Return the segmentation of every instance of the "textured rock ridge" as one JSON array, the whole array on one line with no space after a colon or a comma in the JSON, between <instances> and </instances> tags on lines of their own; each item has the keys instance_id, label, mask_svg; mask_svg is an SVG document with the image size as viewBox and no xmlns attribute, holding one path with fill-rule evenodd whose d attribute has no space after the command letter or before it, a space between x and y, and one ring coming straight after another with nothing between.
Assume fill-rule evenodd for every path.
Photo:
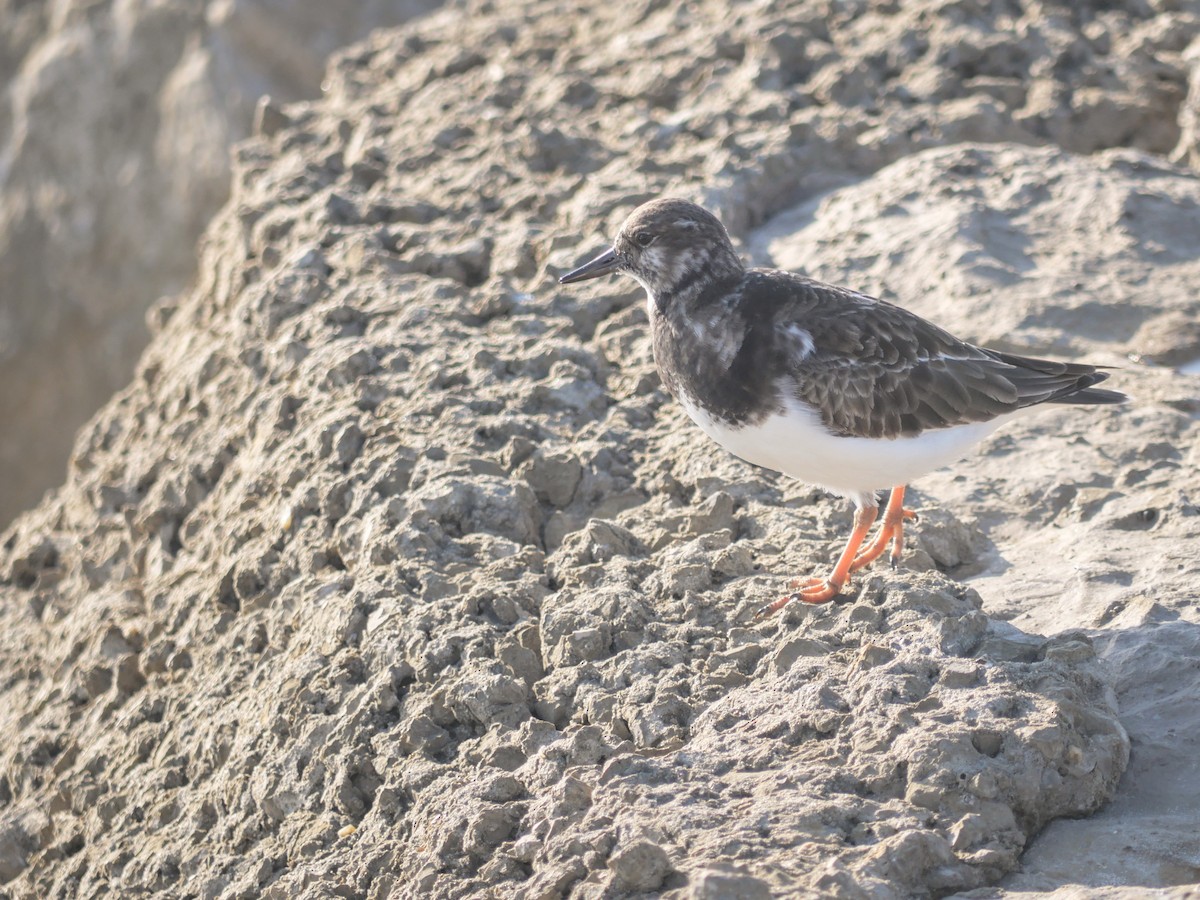
<instances>
[{"instance_id":1,"label":"textured rock ridge","mask_svg":"<svg viewBox=\"0 0 1200 900\"><path fill-rule=\"evenodd\" d=\"M569 15L553 4L488 4L440 13L338 55L322 102L279 107L236 155L232 199L206 233L196 290L160 305L135 378L78 436L67 483L0 535L0 672L0 878L12 896L669 896L938 896L996 882L1051 819L1095 812L1112 794L1130 755L1111 678L1094 657L1108 623L1132 641L1156 621L1193 622L1196 560L1178 550L1194 532L1196 406L1192 381L1168 368L1128 365L1120 377L1139 405L1026 420L988 444L977 463L931 479L905 570L863 578L853 600L754 623L752 611L796 575L825 567L850 519L844 504L715 452L658 386L638 290L618 282L559 289L553 277L594 250L638 201L669 191L709 203L750 253L769 256L810 247L882 279L867 254L893 238L843 227L885 197L915 244L951 246L913 304L977 337L1007 327L1059 351L1117 364L1130 352L1176 365L1195 337L1168 324L1199 313L1179 244L1200 208L1198 179L1153 157L1176 146L1170 76L1152 91L1138 66L1104 68L1136 38L1172 67L1190 15L1051 7L1059 16L1010 15L1058 63L1026 82L1002 68L1024 45L967 3L850 17L841 4L728 6L611 6ZM983 614L980 598L1017 620L1028 592L1005 578L1007 545L1054 547L1056 565L1021 559L1079 620L1048 639ZM980 210L1010 172L1030 198L1075 190L1128 199L1133 214L1074 220L1057 204L1004 204L1002 221ZM1109 105L1089 106L1062 86L1081 72L1118 80L1155 123L1119 137L1092 117L1134 114L1115 89ZM1112 282L1089 309L1096 327L1078 335L1064 271ZM1020 294L1020 323L1007 305L1015 274L1057 285L1062 305ZM1105 141L1146 145L1078 160L1044 142L1091 152ZM924 86L908 67L923 59L944 77ZM1140 277L1151 294L1131 311L1128 284ZM1136 256L1155 239L1164 249L1156 268ZM1006 145L941 148L963 139ZM980 41L995 55L963 58Z\"/></svg>"}]
</instances>

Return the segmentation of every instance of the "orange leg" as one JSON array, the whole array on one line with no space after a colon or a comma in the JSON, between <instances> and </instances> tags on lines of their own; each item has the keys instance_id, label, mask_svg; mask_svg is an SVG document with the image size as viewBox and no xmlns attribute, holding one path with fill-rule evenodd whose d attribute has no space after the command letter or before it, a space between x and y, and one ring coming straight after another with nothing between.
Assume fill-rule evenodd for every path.
<instances>
[{"instance_id":1,"label":"orange leg","mask_svg":"<svg viewBox=\"0 0 1200 900\"><path fill-rule=\"evenodd\" d=\"M916 518L916 513L912 510L904 508L903 501L905 486L901 485L893 488L878 532L872 541L860 551L852 562L849 571L854 572L865 567L882 555L890 543L892 547L890 561L892 568L896 568L902 555L904 543L904 520Z\"/></svg>"},{"instance_id":2,"label":"orange leg","mask_svg":"<svg viewBox=\"0 0 1200 900\"><path fill-rule=\"evenodd\" d=\"M761 617L775 612L794 600L812 604L824 603L836 596L846 584L854 561L859 550L878 514L878 509L874 506L856 509L853 529L845 547L832 573L826 578L812 578L805 581L795 581L790 584L796 591L786 595L761 608L757 615Z\"/></svg>"}]
</instances>

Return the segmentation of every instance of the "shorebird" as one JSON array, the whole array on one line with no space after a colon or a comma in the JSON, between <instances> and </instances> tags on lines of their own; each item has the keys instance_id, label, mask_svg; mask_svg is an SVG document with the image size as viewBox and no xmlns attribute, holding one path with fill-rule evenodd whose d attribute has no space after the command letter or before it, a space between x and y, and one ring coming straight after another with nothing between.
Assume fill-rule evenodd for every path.
<instances>
[{"instance_id":1,"label":"shorebird","mask_svg":"<svg viewBox=\"0 0 1200 900\"><path fill-rule=\"evenodd\" d=\"M783 270L744 267L721 221L700 206L680 199L659 199L640 206L626 219L610 248L559 279L564 285L619 272L633 277L645 288L656 366L665 385L703 432L739 458L839 494L855 503L853 531L829 575L791 581L790 592L759 610L763 616L793 601L823 604L842 592L852 573L874 562L889 548L893 568L903 553L905 520L916 516L902 504L906 486L911 480L955 461L1022 410L1045 403L1099 405L1123 402L1125 394L1093 387L1109 375L1093 366L1025 357L972 345L905 309L871 296ZM877 534L866 540L878 516L878 492L891 489Z\"/></svg>"}]
</instances>

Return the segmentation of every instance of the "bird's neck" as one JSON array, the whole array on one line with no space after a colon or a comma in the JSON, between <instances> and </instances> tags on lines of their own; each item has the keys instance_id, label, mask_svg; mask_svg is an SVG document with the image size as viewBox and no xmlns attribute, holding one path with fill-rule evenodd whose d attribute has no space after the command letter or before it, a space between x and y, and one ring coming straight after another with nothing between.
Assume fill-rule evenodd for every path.
<instances>
[{"instance_id":1,"label":"bird's neck","mask_svg":"<svg viewBox=\"0 0 1200 900\"><path fill-rule=\"evenodd\" d=\"M685 316L726 296L732 288L745 274L745 268L731 246L695 259L686 260L666 277L653 280L640 279L647 292L651 307L663 316Z\"/></svg>"}]
</instances>

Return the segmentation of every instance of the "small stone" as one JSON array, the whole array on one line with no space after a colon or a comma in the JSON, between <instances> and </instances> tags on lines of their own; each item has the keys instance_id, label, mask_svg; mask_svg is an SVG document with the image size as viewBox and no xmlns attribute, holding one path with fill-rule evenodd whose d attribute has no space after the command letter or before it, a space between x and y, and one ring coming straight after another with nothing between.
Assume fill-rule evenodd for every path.
<instances>
[{"instance_id":1,"label":"small stone","mask_svg":"<svg viewBox=\"0 0 1200 900\"><path fill-rule=\"evenodd\" d=\"M669 857L663 848L649 841L641 840L622 848L609 859L609 867L613 874L613 884L621 890L646 892L659 889L671 869Z\"/></svg>"},{"instance_id":2,"label":"small stone","mask_svg":"<svg viewBox=\"0 0 1200 900\"><path fill-rule=\"evenodd\" d=\"M582 628L563 637L551 657L556 665L573 665L581 662L600 659L608 654L610 643L599 628Z\"/></svg>"},{"instance_id":3,"label":"small stone","mask_svg":"<svg viewBox=\"0 0 1200 900\"><path fill-rule=\"evenodd\" d=\"M980 656L990 660L1010 662L1035 662L1041 654L1045 641L1041 636L1027 634L1006 623L993 621L989 625L988 631L978 652Z\"/></svg>"},{"instance_id":4,"label":"small stone","mask_svg":"<svg viewBox=\"0 0 1200 900\"><path fill-rule=\"evenodd\" d=\"M512 855L514 859L527 864L532 862L540 851L543 843L532 834L526 834L518 838L512 849Z\"/></svg>"},{"instance_id":5,"label":"small stone","mask_svg":"<svg viewBox=\"0 0 1200 900\"><path fill-rule=\"evenodd\" d=\"M571 503L582 476L583 469L579 461L573 456L566 454L543 454L539 451L521 466L520 472L533 490L539 501L561 509Z\"/></svg>"},{"instance_id":6,"label":"small stone","mask_svg":"<svg viewBox=\"0 0 1200 900\"><path fill-rule=\"evenodd\" d=\"M946 688L968 688L976 686L979 682L982 674L981 668L978 664L970 662L951 662L943 667L940 677L940 683Z\"/></svg>"},{"instance_id":7,"label":"small stone","mask_svg":"<svg viewBox=\"0 0 1200 900\"><path fill-rule=\"evenodd\" d=\"M998 793L998 787L995 776L989 772L982 772L972 776L969 782L969 788L976 796L985 799L992 799L996 797Z\"/></svg>"},{"instance_id":8,"label":"small stone","mask_svg":"<svg viewBox=\"0 0 1200 900\"><path fill-rule=\"evenodd\" d=\"M508 838L515 824L513 815L502 806L489 806L478 813L469 823L464 838L464 849L478 855L484 855Z\"/></svg>"},{"instance_id":9,"label":"small stone","mask_svg":"<svg viewBox=\"0 0 1200 900\"><path fill-rule=\"evenodd\" d=\"M735 544L718 552L713 559L713 571L723 576L732 577L744 576L753 573L755 565L753 555L748 547L743 544Z\"/></svg>"},{"instance_id":10,"label":"small stone","mask_svg":"<svg viewBox=\"0 0 1200 900\"><path fill-rule=\"evenodd\" d=\"M718 491L707 499L698 511L687 518L686 533L696 535L709 533L731 527L733 523L734 500L731 495L723 491Z\"/></svg>"},{"instance_id":11,"label":"small stone","mask_svg":"<svg viewBox=\"0 0 1200 900\"><path fill-rule=\"evenodd\" d=\"M1095 655L1094 648L1089 638L1075 634L1057 636L1047 643L1044 652L1044 659L1070 664L1079 664L1093 659Z\"/></svg>"},{"instance_id":12,"label":"small stone","mask_svg":"<svg viewBox=\"0 0 1200 900\"><path fill-rule=\"evenodd\" d=\"M525 793L525 785L513 775L505 773L491 778L483 787L481 794L484 799L492 802L503 803L517 799Z\"/></svg>"}]
</instances>

